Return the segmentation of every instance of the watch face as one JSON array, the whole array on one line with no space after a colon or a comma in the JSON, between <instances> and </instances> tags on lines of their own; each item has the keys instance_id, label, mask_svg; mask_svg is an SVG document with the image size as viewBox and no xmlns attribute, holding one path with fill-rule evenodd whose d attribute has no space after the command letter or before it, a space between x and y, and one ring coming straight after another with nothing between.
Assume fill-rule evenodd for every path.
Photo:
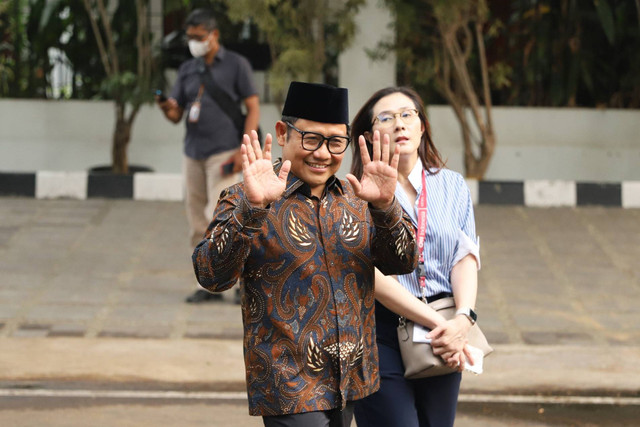
<instances>
[{"instance_id":1,"label":"watch face","mask_svg":"<svg viewBox=\"0 0 640 427\"><path fill-rule=\"evenodd\" d=\"M469 314L470 316L473 320L475 323L477 320L477 315L475 311L471 309L469 309Z\"/></svg>"}]
</instances>

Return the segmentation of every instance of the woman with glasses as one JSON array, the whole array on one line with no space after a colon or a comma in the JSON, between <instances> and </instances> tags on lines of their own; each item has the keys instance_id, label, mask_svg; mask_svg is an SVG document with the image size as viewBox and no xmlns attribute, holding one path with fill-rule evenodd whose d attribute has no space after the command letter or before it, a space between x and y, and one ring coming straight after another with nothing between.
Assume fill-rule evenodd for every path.
<instances>
[{"instance_id":1,"label":"woman with glasses","mask_svg":"<svg viewBox=\"0 0 640 427\"><path fill-rule=\"evenodd\" d=\"M473 206L467 185L460 174L447 169L432 139L422 100L413 89L402 87L389 87L376 92L358 112L352 124L351 135L365 135L368 151L372 152L372 139L375 131L390 139L390 150L399 145L398 181L395 196L414 223L418 243L423 239L420 268L410 274L393 277L376 272L376 290L378 282L397 280L417 298L425 297L429 302L446 297L454 296L458 314L453 320L446 320L435 311L431 310L429 329L434 353L440 355L446 363L457 371L450 374L414 380L406 380L397 337L398 315L393 312L393 308L376 303L376 329L380 368L381 386L379 391L356 403L355 414L358 427L382 426L386 427L453 426L462 372L466 362L472 363L466 344L466 335L474 322L479 262L479 250L476 237ZM359 146L355 144L351 174L360 177L363 169Z\"/></svg>"}]
</instances>

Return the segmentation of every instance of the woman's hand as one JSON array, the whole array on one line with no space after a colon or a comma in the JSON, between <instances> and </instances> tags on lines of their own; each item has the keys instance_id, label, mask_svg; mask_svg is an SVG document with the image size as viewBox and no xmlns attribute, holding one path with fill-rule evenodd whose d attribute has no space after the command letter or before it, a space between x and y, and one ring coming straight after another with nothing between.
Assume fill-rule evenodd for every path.
<instances>
[{"instance_id":1,"label":"woman's hand","mask_svg":"<svg viewBox=\"0 0 640 427\"><path fill-rule=\"evenodd\" d=\"M445 353L447 354L441 356L449 368L457 370L458 372L462 372L465 368L466 362L473 366L474 361L469 350L467 345L465 344L462 351L450 353Z\"/></svg>"},{"instance_id":2,"label":"woman's hand","mask_svg":"<svg viewBox=\"0 0 640 427\"><path fill-rule=\"evenodd\" d=\"M432 330L429 334L429 338L431 338L431 345L435 354L445 358L445 355L451 356L451 355L462 351L467 341L467 335L471 325L466 316L456 316L452 319L448 320Z\"/></svg>"}]
</instances>

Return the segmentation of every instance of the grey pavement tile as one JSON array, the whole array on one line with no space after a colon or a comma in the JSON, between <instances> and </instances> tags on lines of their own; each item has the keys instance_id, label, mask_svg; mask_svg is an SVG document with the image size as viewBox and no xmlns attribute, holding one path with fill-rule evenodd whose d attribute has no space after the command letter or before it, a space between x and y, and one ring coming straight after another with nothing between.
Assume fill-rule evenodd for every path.
<instances>
[{"instance_id":1,"label":"grey pavement tile","mask_svg":"<svg viewBox=\"0 0 640 427\"><path fill-rule=\"evenodd\" d=\"M188 324L184 336L185 338L202 339L242 339L244 332L241 324L229 322L224 323L218 323L214 325Z\"/></svg>"},{"instance_id":2,"label":"grey pavement tile","mask_svg":"<svg viewBox=\"0 0 640 427\"><path fill-rule=\"evenodd\" d=\"M150 287L146 289L125 289L120 292L119 297L119 304L124 305L138 305L143 304L153 306L159 305L164 306L178 305L183 303L185 293L177 289L171 292L163 291Z\"/></svg>"},{"instance_id":3,"label":"grey pavement tile","mask_svg":"<svg viewBox=\"0 0 640 427\"><path fill-rule=\"evenodd\" d=\"M19 329L13 332L12 336L18 338L43 338L47 337L49 332L48 330L28 329Z\"/></svg>"},{"instance_id":4,"label":"grey pavement tile","mask_svg":"<svg viewBox=\"0 0 640 427\"><path fill-rule=\"evenodd\" d=\"M167 270L163 271L151 270L144 270L136 269L131 279L127 284L127 288L133 290L142 290L154 292L178 292L182 294L192 292L196 284L195 276L192 270Z\"/></svg>"},{"instance_id":5,"label":"grey pavement tile","mask_svg":"<svg viewBox=\"0 0 640 427\"><path fill-rule=\"evenodd\" d=\"M509 265L499 266L491 267L490 274L491 280L495 280L498 278L509 283L511 287L517 286L527 291L527 287L521 286L520 283L531 283L548 282L552 281L556 278L550 273L546 267L541 270L537 270L533 268L527 269Z\"/></svg>"},{"instance_id":6,"label":"grey pavement tile","mask_svg":"<svg viewBox=\"0 0 640 427\"><path fill-rule=\"evenodd\" d=\"M588 333L574 332L558 332L536 331L524 331L522 334L523 341L527 344L536 345L557 345L564 344L562 345L588 344L593 343L593 339Z\"/></svg>"},{"instance_id":7,"label":"grey pavement tile","mask_svg":"<svg viewBox=\"0 0 640 427\"><path fill-rule=\"evenodd\" d=\"M28 323L23 323L13 332L13 336L16 337L28 338L45 337L48 335L51 326L50 324Z\"/></svg>"},{"instance_id":8,"label":"grey pavement tile","mask_svg":"<svg viewBox=\"0 0 640 427\"><path fill-rule=\"evenodd\" d=\"M72 323L57 323L52 326L47 336L50 337L82 337L86 334L87 325L83 323L78 324Z\"/></svg>"},{"instance_id":9,"label":"grey pavement tile","mask_svg":"<svg viewBox=\"0 0 640 427\"><path fill-rule=\"evenodd\" d=\"M510 310L514 313L512 317L514 322L512 326L522 330L530 330L547 331L551 333L567 332L569 331L577 333L591 333L594 328L594 321L590 319L587 321L578 313L568 312L561 310L549 310L542 307L530 307L518 304L512 304Z\"/></svg>"},{"instance_id":10,"label":"grey pavement tile","mask_svg":"<svg viewBox=\"0 0 640 427\"><path fill-rule=\"evenodd\" d=\"M28 273L50 275L53 268L53 259L41 259L36 252L14 251L0 250L0 272L12 274L21 273Z\"/></svg>"},{"instance_id":11,"label":"grey pavement tile","mask_svg":"<svg viewBox=\"0 0 640 427\"><path fill-rule=\"evenodd\" d=\"M501 319L494 315L496 314L485 310L478 309L478 316L479 318L478 323L483 331L486 329L497 331L501 331L506 330L509 326L505 326Z\"/></svg>"},{"instance_id":12,"label":"grey pavement tile","mask_svg":"<svg viewBox=\"0 0 640 427\"><path fill-rule=\"evenodd\" d=\"M627 333L632 332L637 334L640 333L640 312L621 312L610 310L605 311L594 311L590 312L590 316L610 331Z\"/></svg>"},{"instance_id":13,"label":"grey pavement tile","mask_svg":"<svg viewBox=\"0 0 640 427\"><path fill-rule=\"evenodd\" d=\"M0 302L0 320L5 321L12 319L19 315L22 309L21 305L15 302L9 303L4 303Z\"/></svg>"},{"instance_id":14,"label":"grey pavement tile","mask_svg":"<svg viewBox=\"0 0 640 427\"><path fill-rule=\"evenodd\" d=\"M588 310L609 312L613 311L622 312L628 312L637 313L639 317L638 322L640 325L640 307L637 302L640 301L640 294L637 290L627 296L616 293L602 293L596 294L592 292L580 295L580 301Z\"/></svg>"},{"instance_id":15,"label":"grey pavement tile","mask_svg":"<svg viewBox=\"0 0 640 427\"><path fill-rule=\"evenodd\" d=\"M36 287L36 285L51 277L47 274L32 270L26 273L14 272L0 270L1 273L0 278L0 290L6 290L29 289Z\"/></svg>"},{"instance_id":16,"label":"grey pavement tile","mask_svg":"<svg viewBox=\"0 0 640 427\"><path fill-rule=\"evenodd\" d=\"M539 250L531 242L527 242L527 246L519 245L503 244L499 246L497 245L485 245L483 241L481 252L482 268L489 267L506 267L511 266L514 268L521 268L528 265L540 265L545 263ZM492 262L485 262L485 258L491 261Z\"/></svg>"},{"instance_id":17,"label":"grey pavement tile","mask_svg":"<svg viewBox=\"0 0 640 427\"><path fill-rule=\"evenodd\" d=\"M38 304L31 307L28 312L24 316L25 320L31 322L42 322L71 321L83 321L88 322L97 315L101 307L97 305L82 305L60 304Z\"/></svg>"},{"instance_id":18,"label":"grey pavement tile","mask_svg":"<svg viewBox=\"0 0 640 427\"><path fill-rule=\"evenodd\" d=\"M38 291L39 293L39 288L29 285L15 285L10 287L2 285L0 285L0 304L5 304L9 305L12 304L19 303L29 298L34 296Z\"/></svg>"},{"instance_id":19,"label":"grey pavement tile","mask_svg":"<svg viewBox=\"0 0 640 427\"><path fill-rule=\"evenodd\" d=\"M546 241L546 244L553 255L570 256L576 258L603 257L607 256L597 242L583 238L569 238L565 236L560 236L556 239Z\"/></svg>"},{"instance_id":20,"label":"grey pavement tile","mask_svg":"<svg viewBox=\"0 0 640 427\"><path fill-rule=\"evenodd\" d=\"M170 335L170 328L156 325L147 325L145 326L137 325L134 327L110 327L99 332L97 336L101 338L118 338L147 339L167 339Z\"/></svg>"},{"instance_id":21,"label":"grey pavement tile","mask_svg":"<svg viewBox=\"0 0 640 427\"><path fill-rule=\"evenodd\" d=\"M516 344L510 341L509 335L500 329L498 330L489 328L485 328L483 324L482 330L490 345L505 344Z\"/></svg>"},{"instance_id":22,"label":"grey pavement tile","mask_svg":"<svg viewBox=\"0 0 640 427\"><path fill-rule=\"evenodd\" d=\"M108 324L113 323L124 322L128 324L134 324L138 323L142 324L146 322L156 324L169 324L173 322L180 308L180 304L162 305L159 304L151 306L140 302L136 305L118 305L113 308L104 322Z\"/></svg>"},{"instance_id":23,"label":"grey pavement tile","mask_svg":"<svg viewBox=\"0 0 640 427\"><path fill-rule=\"evenodd\" d=\"M565 312L569 313L573 311L576 301L570 293L554 293L552 297L546 292L537 292L534 290L527 293L522 292L509 294L505 293L504 300L507 302L509 311L513 312L516 317L519 313L513 309L516 307L520 310L535 311L547 310L553 312Z\"/></svg>"},{"instance_id":24,"label":"grey pavement tile","mask_svg":"<svg viewBox=\"0 0 640 427\"><path fill-rule=\"evenodd\" d=\"M2 225L4 226L0 226L0 247L4 247L8 246L12 238L16 233L19 229L18 226L12 226Z\"/></svg>"},{"instance_id":25,"label":"grey pavement tile","mask_svg":"<svg viewBox=\"0 0 640 427\"><path fill-rule=\"evenodd\" d=\"M36 223L29 225L20 227L14 239L12 247L23 247L31 245L33 247L34 243L39 243L56 244L60 246L70 244L78 239L86 229L81 225L67 225L63 224L51 225Z\"/></svg>"},{"instance_id":26,"label":"grey pavement tile","mask_svg":"<svg viewBox=\"0 0 640 427\"><path fill-rule=\"evenodd\" d=\"M154 272L169 272L173 271L178 272L188 272L193 278L193 267L191 259L191 252L185 248L184 252L176 255L176 251L169 251L165 248L160 248L150 245L142 252L136 269Z\"/></svg>"},{"instance_id":27,"label":"grey pavement tile","mask_svg":"<svg viewBox=\"0 0 640 427\"><path fill-rule=\"evenodd\" d=\"M608 339L607 337L607 342L615 346L640 346L640 333L634 332L629 333L627 332L623 332L621 333L615 333L609 334Z\"/></svg>"},{"instance_id":28,"label":"grey pavement tile","mask_svg":"<svg viewBox=\"0 0 640 427\"><path fill-rule=\"evenodd\" d=\"M611 280L606 278L591 277L584 275L586 276L577 276L573 278L576 290L581 293L588 293L594 295L599 295L604 296L612 294L623 295L634 295L637 293L635 289L628 288L623 285L626 281Z\"/></svg>"},{"instance_id":29,"label":"grey pavement tile","mask_svg":"<svg viewBox=\"0 0 640 427\"><path fill-rule=\"evenodd\" d=\"M76 271L66 269L57 272L55 276L49 278L46 282L48 291L55 292L62 290L73 292L77 291L81 292L84 291L94 293L98 292L105 293L117 287L118 282L111 278L92 273L86 274L80 274Z\"/></svg>"},{"instance_id":30,"label":"grey pavement tile","mask_svg":"<svg viewBox=\"0 0 640 427\"><path fill-rule=\"evenodd\" d=\"M80 276L113 277L130 270L132 263L130 254L126 252L113 252L105 254L94 248L84 251L77 251L73 254L60 261L60 271L72 272Z\"/></svg>"},{"instance_id":31,"label":"grey pavement tile","mask_svg":"<svg viewBox=\"0 0 640 427\"><path fill-rule=\"evenodd\" d=\"M216 323L220 321L225 321L234 320L241 321L241 310L240 306L232 303L226 300L217 301L204 304L197 304L191 305L192 309L187 319L190 323L195 322L211 322Z\"/></svg>"}]
</instances>

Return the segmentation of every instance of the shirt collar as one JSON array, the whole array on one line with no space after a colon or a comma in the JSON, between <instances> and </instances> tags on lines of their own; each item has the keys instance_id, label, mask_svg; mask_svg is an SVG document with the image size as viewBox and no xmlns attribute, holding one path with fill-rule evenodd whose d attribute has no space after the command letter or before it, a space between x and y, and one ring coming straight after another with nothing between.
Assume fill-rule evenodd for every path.
<instances>
[{"instance_id":1,"label":"shirt collar","mask_svg":"<svg viewBox=\"0 0 640 427\"><path fill-rule=\"evenodd\" d=\"M408 177L409 181L419 195L422 190L422 161L418 158L413 168Z\"/></svg>"},{"instance_id":2,"label":"shirt collar","mask_svg":"<svg viewBox=\"0 0 640 427\"><path fill-rule=\"evenodd\" d=\"M217 61L223 61L226 55L226 49L220 43L219 48L214 58L214 63L217 59Z\"/></svg>"},{"instance_id":3,"label":"shirt collar","mask_svg":"<svg viewBox=\"0 0 640 427\"><path fill-rule=\"evenodd\" d=\"M290 172L287 179L287 186L283 197L290 197L294 192L299 191L307 197L311 197L311 190L309 185ZM341 181L333 174L327 181L324 192L325 194L329 191L337 191L341 194L344 193ZM278 174L282 165L282 159L278 159L274 164L274 170L276 174Z\"/></svg>"}]
</instances>

